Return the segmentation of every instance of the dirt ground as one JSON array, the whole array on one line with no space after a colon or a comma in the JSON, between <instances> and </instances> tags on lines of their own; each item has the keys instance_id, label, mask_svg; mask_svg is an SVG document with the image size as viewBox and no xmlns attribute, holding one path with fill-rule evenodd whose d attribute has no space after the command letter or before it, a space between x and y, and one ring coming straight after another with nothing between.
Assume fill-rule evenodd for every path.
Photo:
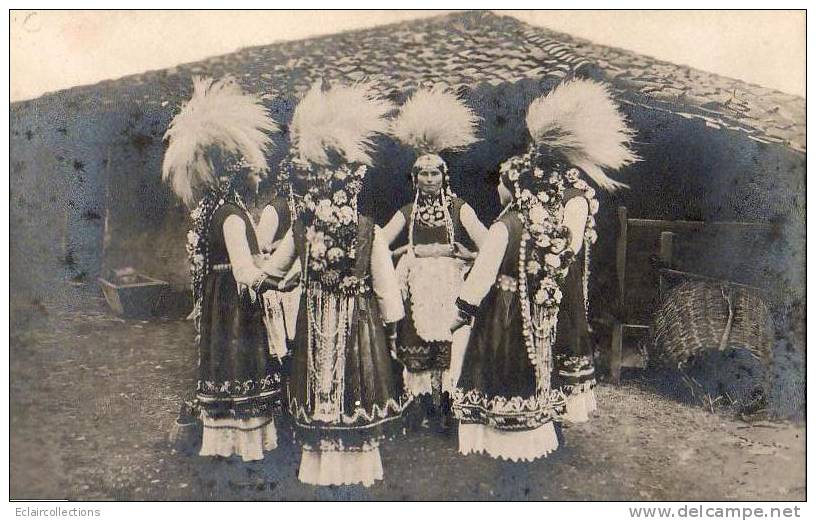
<instances>
[{"instance_id":1,"label":"dirt ground","mask_svg":"<svg viewBox=\"0 0 816 521\"><path fill-rule=\"evenodd\" d=\"M805 424L765 421L752 424L667 399L635 383L613 386L602 384L597 389L600 414L589 423L564 430L565 446L548 458L532 463L507 463L480 456L459 456L455 439L424 432L400 438L382 446L385 480L372 487L312 487L297 482L299 451L283 431L280 447L261 462L250 463L171 454L166 440L181 398L193 385L195 361L191 323L183 321L125 321L109 315L101 299L94 300L89 312L85 295L82 311L61 311L39 302L12 303L11 330L11 498L16 499L66 498L76 500L306 500L351 499L410 500L805 500Z\"/></svg>"}]
</instances>

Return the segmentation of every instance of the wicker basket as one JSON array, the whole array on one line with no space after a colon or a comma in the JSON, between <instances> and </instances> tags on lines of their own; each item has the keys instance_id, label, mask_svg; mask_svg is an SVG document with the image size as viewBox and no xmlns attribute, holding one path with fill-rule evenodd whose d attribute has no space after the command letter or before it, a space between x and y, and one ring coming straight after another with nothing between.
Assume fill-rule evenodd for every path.
<instances>
[{"instance_id":1,"label":"wicker basket","mask_svg":"<svg viewBox=\"0 0 816 521\"><path fill-rule=\"evenodd\" d=\"M746 286L720 281L691 279L681 282L664 293L661 305L653 318L650 359L675 368L681 368L692 359L712 350L745 349L766 366L770 364L772 336L770 312L762 297L760 290Z\"/></svg>"},{"instance_id":2,"label":"wicker basket","mask_svg":"<svg viewBox=\"0 0 816 521\"><path fill-rule=\"evenodd\" d=\"M681 281L663 292L661 306L654 315L650 340L647 344L649 364L655 375L660 375L661 385L671 394L684 401L689 400L707 407L713 412L716 405L730 407L743 416L757 417L767 412L767 396L770 389L772 330L769 310L759 289L674 271L674 278Z\"/></svg>"}]
</instances>

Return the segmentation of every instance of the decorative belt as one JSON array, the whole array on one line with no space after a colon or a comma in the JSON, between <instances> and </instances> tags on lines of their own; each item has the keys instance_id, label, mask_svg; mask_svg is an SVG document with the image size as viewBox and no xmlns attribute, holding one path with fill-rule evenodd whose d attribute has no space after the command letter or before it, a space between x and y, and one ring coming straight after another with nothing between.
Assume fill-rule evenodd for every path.
<instances>
[{"instance_id":1,"label":"decorative belt","mask_svg":"<svg viewBox=\"0 0 816 521\"><path fill-rule=\"evenodd\" d=\"M506 275L500 274L497 278L495 285L497 288L515 293L518 288L518 282L516 278Z\"/></svg>"},{"instance_id":2,"label":"decorative belt","mask_svg":"<svg viewBox=\"0 0 816 521\"><path fill-rule=\"evenodd\" d=\"M230 271L231 269L231 265L230 263L226 263L224 264L214 264L211 269L214 272L223 272Z\"/></svg>"}]
</instances>

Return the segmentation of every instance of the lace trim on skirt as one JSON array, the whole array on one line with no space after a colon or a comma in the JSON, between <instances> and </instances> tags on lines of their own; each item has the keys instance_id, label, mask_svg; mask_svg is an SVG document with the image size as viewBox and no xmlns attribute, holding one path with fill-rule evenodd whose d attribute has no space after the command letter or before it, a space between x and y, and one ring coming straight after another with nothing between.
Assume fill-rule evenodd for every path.
<instances>
[{"instance_id":1,"label":"lace trim on skirt","mask_svg":"<svg viewBox=\"0 0 816 521\"><path fill-rule=\"evenodd\" d=\"M515 461L531 461L546 456L558 448L558 441L553 422L548 422L535 429L523 431L505 431L479 424L462 424L459 428L459 452L465 455L473 453L484 453L494 458Z\"/></svg>"},{"instance_id":2,"label":"lace trim on skirt","mask_svg":"<svg viewBox=\"0 0 816 521\"><path fill-rule=\"evenodd\" d=\"M262 460L265 452L273 450L277 447L277 432L272 418L255 418L247 419L225 418L212 418L202 413L203 432L201 449L198 453L202 456L216 456L229 457L233 455L238 455L245 461Z\"/></svg>"},{"instance_id":3,"label":"lace trim on skirt","mask_svg":"<svg viewBox=\"0 0 816 521\"><path fill-rule=\"evenodd\" d=\"M372 446L366 450L351 451L333 450L315 450L304 447L298 477L301 482L318 486L363 484L366 488L374 485L376 481L383 479L383 470L379 448L376 446Z\"/></svg>"},{"instance_id":4,"label":"lace trim on skirt","mask_svg":"<svg viewBox=\"0 0 816 521\"><path fill-rule=\"evenodd\" d=\"M566 395L566 405L565 412L560 419L573 423L584 423L588 421L591 414L597 410L597 404L595 396L594 389L589 388L580 392L572 393Z\"/></svg>"}]
</instances>

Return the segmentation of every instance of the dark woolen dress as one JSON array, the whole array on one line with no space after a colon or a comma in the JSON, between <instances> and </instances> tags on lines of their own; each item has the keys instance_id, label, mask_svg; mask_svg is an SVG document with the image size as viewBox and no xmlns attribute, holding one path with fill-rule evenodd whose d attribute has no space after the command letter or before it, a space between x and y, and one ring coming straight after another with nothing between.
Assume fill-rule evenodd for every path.
<instances>
[{"instance_id":1,"label":"dark woolen dress","mask_svg":"<svg viewBox=\"0 0 816 521\"><path fill-rule=\"evenodd\" d=\"M566 407L562 418L576 424L589 420L589 415L597 409L594 390L596 384L594 365L594 350L587 319L584 295L584 257L588 251L582 250L574 263L570 266L563 285L563 299L559 310L556 340L553 350L554 358L554 366L552 380L553 387L562 390L566 400Z\"/></svg>"},{"instance_id":2,"label":"dark woolen dress","mask_svg":"<svg viewBox=\"0 0 816 521\"><path fill-rule=\"evenodd\" d=\"M564 394L566 405L561 419L574 423L588 422L589 415L597 409L594 390L596 384L594 366L594 349L588 325L584 283L585 269L588 269L587 257L590 253L585 242L583 247L570 266L562 284L563 299L560 304L556 337L553 349L554 365L552 379L552 385ZM568 187L564 193L564 204L574 197L583 197L583 191Z\"/></svg>"},{"instance_id":3,"label":"dark woolen dress","mask_svg":"<svg viewBox=\"0 0 816 521\"><path fill-rule=\"evenodd\" d=\"M259 451L275 447L275 433L272 413L280 399L281 383L279 367L269 354L261 299L243 285L239 286L233 274L224 236L224 223L229 216L236 215L244 221L247 233L246 240L252 253L257 255L258 247L250 218L240 207L227 203L218 208L213 215L208 235L211 269L204 281L201 306L197 395L204 425L204 442L200 453L224 455L231 451L240 454L246 459L258 459Z\"/></svg>"},{"instance_id":4,"label":"dark woolen dress","mask_svg":"<svg viewBox=\"0 0 816 521\"><path fill-rule=\"evenodd\" d=\"M308 385L310 379L321 376L310 371L310 349L314 363L315 346L307 343L314 335L309 332L309 313L305 311L299 314L293 357L292 372L289 384L290 410L303 441L309 446L317 447L329 445L355 451L378 441L387 430L382 429L389 423L400 418L403 393L402 385L388 350L380 307L373 293L370 289L366 294L349 297L354 301L350 324L345 334L345 352L340 355L344 368L342 375L342 402L336 410L339 414L321 419L316 406L324 398L316 396L317 390ZM359 278L370 277L371 252L374 233L373 221L360 216L358 224L357 261L355 273ZM302 265L306 265L305 228L301 221L296 221L293 230L296 251ZM301 299L301 309L307 309L309 297L319 290L313 287L306 290Z\"/></svg>"},{"instance_id":5,"label":"dark woolen dress","mask_svg":"<svg viewBox=\"0 0 816 521\"><path fill-rule=\"evenodd\" d=\"M404 394L400 377L402 366L394 362L389 353L383 322L400 320L404 314L398 286L387 248L382 242L375 248L374 224L370 218L360 216L358 220L356 262L353 275L369 282L367 292L351 296L324 290L319 282L305 280L293 349L292 369L288 385L289 407L297 437L304 446L299 475L301 481L317 485L363 484L367 486L382 478L383 472L378 445L383 437L401 430L401 412L410 401ZM293 224L290 244L283 243L272 260L273 270L288 270L294 258L299 258L303 267L308 265L306 230L303 222L299 219ZM378 293L384 278L388 279L388 294ZM381 307L380 298L388 304L388 313ZM294 257L287 259L289 252L293 247Z\"/></svg>"},{"instance_id":6,"label":"dark woolen dress","mask_svg":"<svg viewBox=\"0 0 816 521\"><path fill-rule=\"evenodd\" d=\"M556 449L558 444L553 423L562 404L557 392L547 389L537 392L538 380L535 367L528 358L523 335L523 323L518 287L518 260L523 226L516 212L508 211L496 221L507 229L508 242L499 269L488 292L478 309L466 352L454 402L454 411L460 421L459 446L461 453L484 452L494 457L516 461L536 459ZM480 254L493 246L489 235Z\"/></svg>"}]
</instances>

